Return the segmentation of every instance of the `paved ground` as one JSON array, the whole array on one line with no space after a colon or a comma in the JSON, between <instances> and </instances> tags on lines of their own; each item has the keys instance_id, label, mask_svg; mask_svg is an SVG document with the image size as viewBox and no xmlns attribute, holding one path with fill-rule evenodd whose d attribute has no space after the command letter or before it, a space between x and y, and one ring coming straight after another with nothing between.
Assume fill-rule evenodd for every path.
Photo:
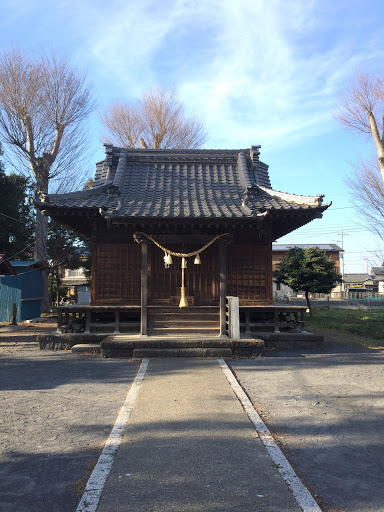
<instances>
[{"instance_id":1,"label":"paved ground","mask_svg":"<svg viewBox=\"0 0 384 512\"><path fill-rule=\"evenodd\" d=\"M0 511L5 512L68 512L76 510L85 482L97 459L108 436L136 372L138 364L121 360L108 360L93 356L78 356L68 353L40 352L34 341L35 335L45 330L51 331L53 327L36 325L24 330L0 334L0 401L1 405L0 428Z\"/></svg>"},{"instance_id":2,"label":"paved ground","mask_svg":"<svg viewBox=\"0 0 384 512\"><path fill-rule=\"evenodd\" d=\"M34 341L35 334L52 330L52 326L32 325L28 329L0 334L0 398L2 406L0 424L0 511L35 512L75 511L87 476L94 464L110 431L136 372L137 363L123 360L106 360L93 356L77 356L67 353L40 352ZM232 361L232 366L244 387L270 427L277 435L296 470L323 503L323 510L350 512L384 512L384 422L383 375L384 351L340 346L333 344L320 351L312 353L275 352L264 358ZM152 445L168 447L163 433L171 433L170 422L164 421L162 430L154 433ZM205 427L211 433L211 426L202 422L193 426L197 441ZM137 446L144 444L137 431Z\"/></svg>"},{"instance_id":3,"label":"paved ground","mask_svg":"<svg viewBox=\"0 0 384 512\"><path fill-rule=\"evenodd\" d=\"M290 461L301 478L307 483L323 504L324 510L351 512L384 512L384 350L375 350L331 344L316 353L285 352L271 353L269 357L251 360L239 360L232 363L232 367L255 406L282 445Z\"/></svg>"},{"instance_id":4,"label":"paved ground","mask_svg":"<svg viewBox=\"0 0 384 512\"><path fill-rule=\"evenodd\" d=\"M97 512L124 512L131 509L137 512L255 512L300 512L300 509L239 403L216 359L173 358L151 359L121 445L119 449L98 508Z\"/></svg>"}]
</instances>

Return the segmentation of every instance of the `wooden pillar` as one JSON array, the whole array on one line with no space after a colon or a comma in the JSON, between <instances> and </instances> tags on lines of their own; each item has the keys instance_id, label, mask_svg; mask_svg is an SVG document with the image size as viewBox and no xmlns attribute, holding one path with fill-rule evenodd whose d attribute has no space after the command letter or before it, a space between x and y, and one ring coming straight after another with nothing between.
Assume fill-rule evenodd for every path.
<instances>
[{"instance_id":1,"label":"wooden pillar","mask_svg":"<svg viewBox=\"0 0 384 512\"><path fill-rule=\"evenodd\" d=\"M119 334L120 332L120 311L117 309L115 309L115 321L114 334Z\"/></svg>"},{"instance_id":2,"label":"wooden pillar","mask_svg":"<svg viewBox=\"0 0 384 512\"><path fill-rule=\"evenodd\" d=\"M251 334L250 321L250 308L246 309L245 316L246 314L245 321L246 321L245 332L247 334Z\"/></svg>"},{"instance_id":3,"label":"wooden pillar","mask_svg":"<svg viewBox=\"0 0 384 512\"><path fill-rule=\"evenodd\" d=\"M304 308L300 310L300 316L302 324L301 325L301 332L303 333L307 333L306 329L305 328L305 310Z\"/></svg>"},{"instance_id":4,"label":"wooden pillar","mask_svg":"<svg viewBox=\"0 0 384 512\"><path fill-rule=\"evenodd\" d=\"M60 306L58 306L58 315L57 330L56 332L61 334L62 332L62 310Z\"/></svg>"},{"instance_id":5,"label":"wooden pillar","mask_svg":"<svg viewBox=\"0 0 384 512\"><path fill-rule=\"evenodd\" d=\"M86 310L86 322L84 334L90 334L90 327L91 311L89 307L87 307Z\"/></svg>"},{"instance_id":6,"label":"wooden pillar","mask_svg":"<svg viewBox=\"0 0 384 512\"><path fill-rule=\"evenodd\" d=\"M12 325L17 325L17 304L15 303L13 303L12 321Z\"/></svg>"},{"instance_id":7,"label":"wooden pillar","mask_svg":"<svg viewBox=\"0 0 384 512\"><path fill-rule=\"evenodd\" d=\"M277 307L275 307L273 311L274 313L274 333L280 333L280 331L279 324L280 326L279 317L279 311Z\"/></svg>"},{"instance_id":8,"label":"wooden pillar","mask_svg":"<svg viewBox=\"0 0 384 512\"><path fill-rule=\"evenodd\" d=\"M220 332L219 336L226 336L226 245L222 240L219 244L219 260L220 282Z\"/></svg>"},{"instance_id":9,"label":"wooden pillar","mask_svg":"<svg viewBox=\"0 0 384 512\"><path fill-rule=\"evenodd\" d=\"M147 314L148 292L148 247L147 243L143 242L141 244L141 315L140 336L147 336Z\"/></svg>"}]
</instances>

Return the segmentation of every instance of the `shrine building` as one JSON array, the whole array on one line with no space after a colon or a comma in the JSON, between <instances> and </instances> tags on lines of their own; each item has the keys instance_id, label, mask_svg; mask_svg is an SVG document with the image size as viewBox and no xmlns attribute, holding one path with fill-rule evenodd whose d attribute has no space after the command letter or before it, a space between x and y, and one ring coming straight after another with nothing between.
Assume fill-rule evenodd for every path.
<instances>
[{"instance_id":1,"label":"shrine building","mask_svg":"<svg viewBox=\"0 0 384 512\"><path fill-rule=\"evenodd\" d=\"M213 334L226 335L226 297L238 297L240 308L272 306L272 242L321 216L331 203L323 204L323 195L305 196L276 191L272 188L267 165L259 160L260 146L252 146L248 149L126 149L105 145L105 159L96 165L96 175L91 189L63 194L46 194L35 204L49 216L90 239L92 244L92 268L90 313L101 308L122 314L126 311L137 311L140 317L140 334L145 336L161 332L161 313L166 320L163 329L176 329L180 308L186 316L190 311L189 325L197 329L209 318ZM118 321L114 332L120 331Z\"/></svg>"}]
</instances>

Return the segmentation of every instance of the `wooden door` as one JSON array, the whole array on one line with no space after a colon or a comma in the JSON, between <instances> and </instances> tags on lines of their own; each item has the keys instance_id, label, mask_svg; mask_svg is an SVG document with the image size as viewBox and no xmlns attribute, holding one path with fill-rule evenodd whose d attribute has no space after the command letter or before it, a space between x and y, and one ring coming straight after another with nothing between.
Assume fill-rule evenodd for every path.
<instances>
[{"instance_id":1,"label":"wooden door","mask_svg":"<svg viewBox=\"0 0 384 512\"><path fill-rule=\"evenodd\" d=\"M187 269L185 269L185 286L187 296L194 297L195 305L215 305L219 303L219 276L218 253L217 245L213 245L204 251L201 255L201 265L195 265L193 256L187 259ZM169 268L165 268L164 261L164 254L160 249L153 245L149 246L149 274L148 278L149 288L149 303L154 304L159 304L170 303L172 297L180 297L181 279L181 258L173 257L173 263ZM169 250L186 253L197 250L200 246L185 246L182 248L175 246L168 246Z\"/></svg>"}]
</instances>

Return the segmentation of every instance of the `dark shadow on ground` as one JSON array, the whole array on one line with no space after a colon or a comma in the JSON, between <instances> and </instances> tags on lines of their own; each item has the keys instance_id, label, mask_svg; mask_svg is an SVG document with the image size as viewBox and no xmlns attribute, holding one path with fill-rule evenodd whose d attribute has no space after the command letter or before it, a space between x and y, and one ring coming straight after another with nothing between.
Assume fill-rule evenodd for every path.
<instances>
[{"instance_id":1,"label":"dark shadow on ground","mask_svg":"<svg viewBox=\"0 0 384 512\"><path fill-rule=\"evenodd\" d=\"M254 439L243 439L236 433L241 427L229 417L226 421L218 426L214 421L164 422L153 424L140 424L135 428L129 427L123 442L127 462L122 472L111 472L112 484L110 492L114 493L128 488L137 512L152 510L153 504L158 503L162 510L184 510L189 496L194 496L200 503L198 510L202 512L229 512L259 510L286 512L292 509L280 504L272 506L274 494L267 496L263 487L258 486L258 458ZM79 452L75 451L54 454L9 452L6 462L0 464L1 511L6 512L75 512L80 496L75 490L81 490L86 482L84 478L96 461L101 450L91 449ZM362 447L354 446L343 443L329 446L307 445L304 455L308 466L296 468L300 476L305 477L308 469L321 469L331 451L335 452L340 461L326 480L323 487L329 494L338 493L343 489L348 498L344 503L327 502L336 509L348 512L381 511L384 501L384 490L382 484L383 466L376 466L372 456L383 446L367 441ZM248 486L253 487L255 508L244 508L243 493ZM229 482L235 482L239 471L244 473L244 490L231 486ZM129 500L113 505L114 512L127 511L131 505ZM346 456L353 471L352 475L345 473L344 462ZM353 432L353 425L338 425L349 432ZM190 470L199 459L199 473ZM368 428L371 421L367 418L360 427ZM89 429L90 425L81 425L80 429ZM223 429L231 433L222 436ZM103 430L106 425L98 425Z\"/></svg>"},{"instance_id":2,"label":"dark shadow on ground","mask_svg":"<svg viewBox=\"0 0 384 512\"><path fill-rule=\"evenodd\" d=\"M328 343L326 348L310 352L296 352L288 351L270 354L266 357L252 360L239 360L231 363L237 377L253 403L281 445L301 479L306 482L331 510L350 512L384 511L384 489L383 483L384 465L384 351Z\"/></svg>"},{"instance_id":3,"label":"dark shadow on ground","mask_svg":"<svg viewBox=\"0 0 384 512\"><path fill-rule=\"evenodd\" d=\"M134 363L128 360L120 359L103 359L98 356L82 356L70 353L54 352L40 352L36 351L36 355L29 353L27 357L7 357L0 359L1 372L0 377L0 390L38 390L51 389L70 383L105 382L113 383L126 382L127 377L131 378L135 374L138 362Z\"/></svg>"}]
</instances>

